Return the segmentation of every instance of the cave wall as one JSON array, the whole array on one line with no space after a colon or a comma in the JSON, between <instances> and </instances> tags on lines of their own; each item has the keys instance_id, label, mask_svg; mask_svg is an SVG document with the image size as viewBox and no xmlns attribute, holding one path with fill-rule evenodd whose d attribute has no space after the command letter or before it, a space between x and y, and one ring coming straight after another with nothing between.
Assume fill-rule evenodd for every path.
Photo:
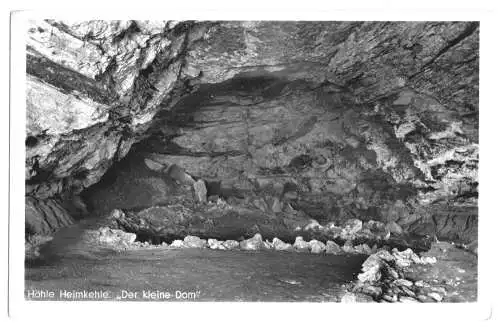
<instances>
[{"instance_id":1,"label":"cave wall","mask_svg":"<svg viewBox=\"0 0 500 327\"><path fill-rule=\"evenodd\" d=\"M378 218L397 221L418 231L427 232L420 219L446 230L459 225L468 229L477 215L479 25L474 22L245 22L103 21L73 22L42 20L30 22L27 47L27 86L26 194L39 199L65 199L97 183L111 166L127 155L133 145L155 160L178 164L195 176L209 180L222 180L228 188L252 192L265 188L265 184L295 185L299 191L293 203L314 216L314 208L320 208L320 215L370 217L376 211Z\"/></svg>"}]
</instances>

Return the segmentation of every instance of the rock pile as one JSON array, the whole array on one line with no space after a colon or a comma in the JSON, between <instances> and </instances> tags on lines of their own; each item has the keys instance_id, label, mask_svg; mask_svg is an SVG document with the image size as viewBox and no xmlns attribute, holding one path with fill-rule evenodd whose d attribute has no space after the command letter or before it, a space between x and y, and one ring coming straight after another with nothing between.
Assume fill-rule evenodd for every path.
<instances>
[{"instance_id":1,"label":"rock pile","mask_svg":"<svg viewBox=\"0 0 500 327\"><path fill-rule=\"evenodd\" d=\"M370 296L372 301L383 302L401 302L405 303L420 302L441 302L446 294L446 290L442 287L433 287L428 283L421 280L410 280L405 277L405 269L413 265L428 265L436 263L436 259L433 257L419 256L410 249L399 251L393 248L392 252L382 249L368 257L362 265L362 273L358 274L358 281L352 284L349 291L342 297L341 302L357 301L357 297L360 297L359 302L366 302L366 296Z\"/></svg>"}]
</instances>

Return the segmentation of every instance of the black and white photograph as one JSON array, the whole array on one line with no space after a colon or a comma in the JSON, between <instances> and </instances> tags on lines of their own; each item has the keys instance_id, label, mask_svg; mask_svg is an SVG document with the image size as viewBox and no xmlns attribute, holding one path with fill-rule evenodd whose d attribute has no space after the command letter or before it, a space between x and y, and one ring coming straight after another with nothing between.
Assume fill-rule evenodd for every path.
<instances>
[{"instance_id":1,"label":"black and white photograph","mask_svg":"<svg viewBox=\"0 0 500 327\"><path fill-rule=\"evenodd\" d=\"M374 307L398 303L424 306L478 302L479 176L479 71L481 22L477 20L197 20L172 20L166 12L165 19L84 19L35 17L24 20L25 67L24 82L25 126L20 127L24 135L24 286L22 298L29 302L166 302L194 302L371 303Z\"/></svg>"}]
</instances>

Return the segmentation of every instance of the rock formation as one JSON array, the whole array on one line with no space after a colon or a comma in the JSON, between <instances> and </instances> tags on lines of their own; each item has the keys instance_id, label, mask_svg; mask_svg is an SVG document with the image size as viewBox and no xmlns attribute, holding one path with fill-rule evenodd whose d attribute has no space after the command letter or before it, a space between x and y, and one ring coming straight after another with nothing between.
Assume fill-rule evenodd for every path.
<instances>
[{"instance_id":1,"label":"rock formation","mask_svg":"<svg viewBox=\"0 0 500 327\"><path fill-rule=\"evenodd\" d=\"M165 201L173 191L160 173L147 167L147 162L181 167L189 176L206 181L207 195L256 200L261 210L271 215L303 213L321 222L344 222L349 219L374 220L392 224L394 230L467 242L477 240L479 71L479 24L475 22L331 22L85 21L79 22L40 20L31 22L27 33L26 220L33 233L48 233L72 221L69 213L79 211L72 198L81 193L94 211L102 207L103 195L117 196L110 208L149 207ZM127 187L148 191L127 199Z\"/></svg>"}]
</instances>

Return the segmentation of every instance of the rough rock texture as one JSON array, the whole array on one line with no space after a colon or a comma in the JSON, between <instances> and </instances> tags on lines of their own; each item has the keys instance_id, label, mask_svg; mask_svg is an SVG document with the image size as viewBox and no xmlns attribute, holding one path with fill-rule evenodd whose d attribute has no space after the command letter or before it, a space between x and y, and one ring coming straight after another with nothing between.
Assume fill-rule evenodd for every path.
<instances>
[{"instance_id":1,"label":"rough rock texture","mask_svg":"<svg viewBox=\"0 0 500 327\"><path fill-rule=\"evenodd\" d=\"M252 199L263 212L275 215L287 210L298 210L320 221L343 221L350 219L394 221L407 232L470 241L477 239L479 23L471 22L204 22L98 21L75 22L42 20L31 22L28 32L27 59L26 194L39 199L69 198L101 180L110 167L132 151L167 166L175 164L192 176L207 180L207 193L226 197L230 194ZM145 201L150 205L163 201L170 194L161 177L139 184L149 188ZM120 198L114 207L131 206ZM121 187L114 185L114 193L121 193Z\"/></svg>"}]
</instances>

